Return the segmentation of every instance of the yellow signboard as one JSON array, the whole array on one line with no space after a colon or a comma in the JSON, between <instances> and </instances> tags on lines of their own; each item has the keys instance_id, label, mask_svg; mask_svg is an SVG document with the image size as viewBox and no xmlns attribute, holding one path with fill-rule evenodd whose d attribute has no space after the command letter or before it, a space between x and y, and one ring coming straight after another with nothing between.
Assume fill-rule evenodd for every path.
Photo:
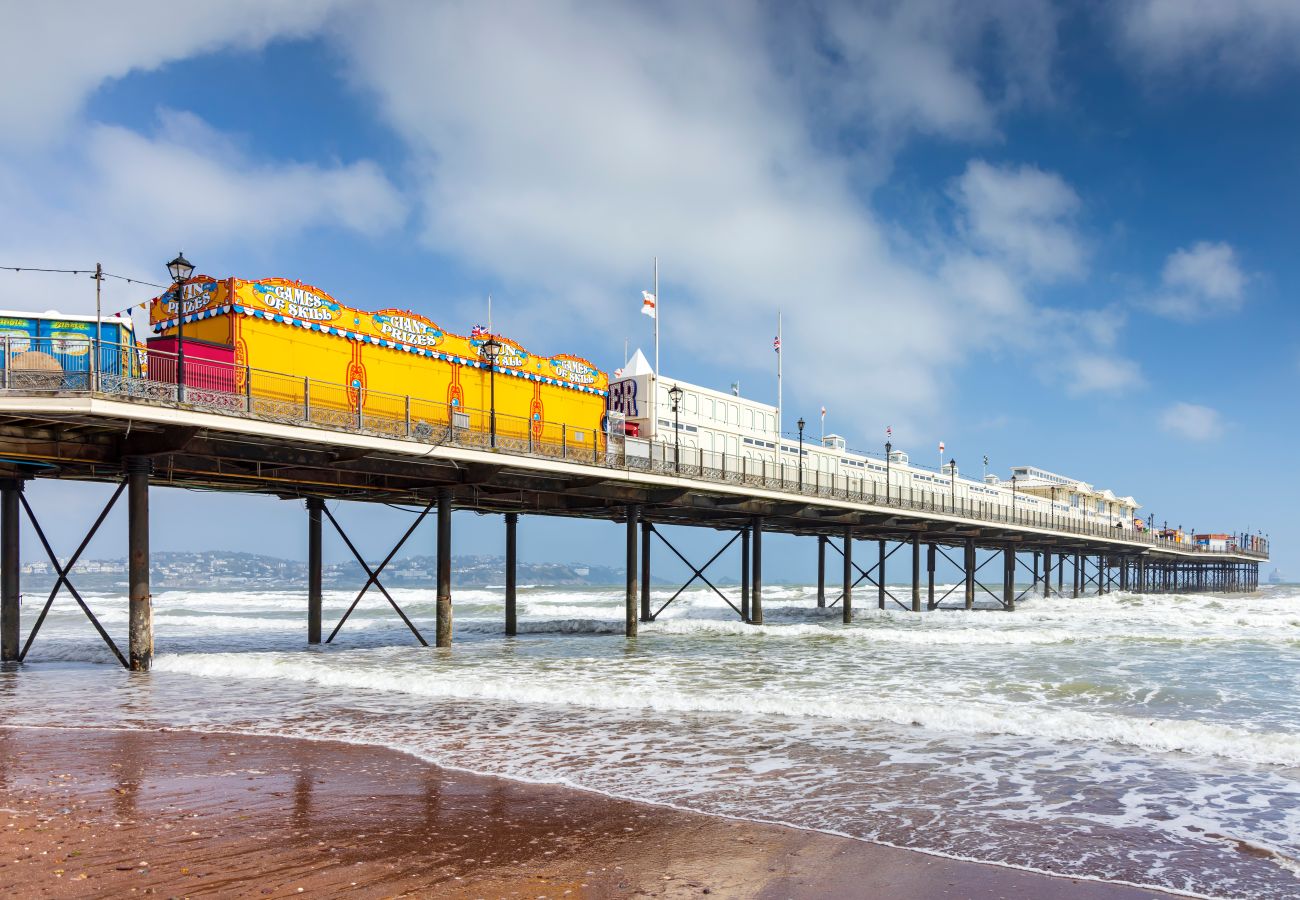
<instances>
[{"instance_id":1,"label":"yellow signboard","mask_svg":"<svg viewBox=\"0 0 1300 900\"><path fill-rule=\"evenodd\" d=\"M489 335L468 337L449 333L430 320L414 312L394 309L365 312L346 306L315 287L293 280L273 278L254 281L201 277L187 282L180 293L186 324L222 315L250 316L332 336L393 349L476 368L488 366L481 349ZM569 355L535 357L513 342L497 336L501 348L495 366L499 373L603 396L608 388L608 376L584 359ZM174 289L152 301L149 319L158 333L177 326L177 306Z\"/></svg>"}]
</instances>

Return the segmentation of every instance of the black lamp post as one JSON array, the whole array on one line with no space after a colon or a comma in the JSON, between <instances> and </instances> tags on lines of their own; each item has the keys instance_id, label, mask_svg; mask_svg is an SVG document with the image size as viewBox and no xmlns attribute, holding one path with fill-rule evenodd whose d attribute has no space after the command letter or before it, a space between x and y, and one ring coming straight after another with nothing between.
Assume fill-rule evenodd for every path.
<instances>
[{"instance_id":1,"label":"black lamp post","mask_svg":"<svg viewBox=\"0 0 1300 900\"><path fill-rule=\"evenodd\" d=\"M489 367L490 395L490 415L489 419L490 431L490 446L496 448L495 390L495 372L496 362L502 345L490 336L482 346L482 352L487 360Z\"/></svg>"},{"instance_id":2,"label":"black lamp post","mask_svg":"<svg viewBox=\"0 0 1300 900\"><path fill-rule=\"evenodd\" d=\"M176 374L178 389L177 398L180 403L185 400L184 347L184 326L183 289L184 283L193 275L194 267L182 254L178 253L177 257L167 264L168 272L174 283L173 289L177 311L177 333Z\"/></svg>"},{"instance_id":3,"label":"black lamp post","mask_svg":"<svg viewBox=\"0 0 1300 900\"><path fill-rule=\"evenodd\" d=\"M892 442L886 441L885 445L886 457L886 504L890 499L890 467L892 455Z\"/></svg>"},{"instance_id":4,"label":"black lamp post","mask_svg":"<svg viewBox=\"0 0 1300 900\"><path fill-rule=\"evenodd\" d=\"M1015 516L1017 493L1017 476L1013 473L1011 480L1013 497L1012 499L1012 503L1013 521Z\"/></svg>"},{"instance_id":5,"label":"black lamp post","mask_svg":"<svg viewBox=\"0 0 1300 900\"><path fill-rule=\"evenodd\" d=\"M952 505L955 509L955 491L956 465L955 458L950 458L949 464L950 468L950 481Z\"/></svg>"},{"instance_id":6,"label":"black lamp post","mask_svg":"<svg viewBox=\"0 0 1300 900\"><path fill-rule=\"evenodd\" d=\"M806 424L802 417L797 421L798 435L799 457L798 480L799 489L802 490L803 484L803 433Z\"/></svg>"},{"instance_id":7,"label":"black lamp post","mask_svg":"<svg viewBox=\"0 0 1300 900\"><path fill-rule=\"evenodd\" d=\"M679 412L683 391L675 383L669 390L669 395L674 416L674 444L675 470L680 474L680 427Z\"/></svg>"}]
</instances>

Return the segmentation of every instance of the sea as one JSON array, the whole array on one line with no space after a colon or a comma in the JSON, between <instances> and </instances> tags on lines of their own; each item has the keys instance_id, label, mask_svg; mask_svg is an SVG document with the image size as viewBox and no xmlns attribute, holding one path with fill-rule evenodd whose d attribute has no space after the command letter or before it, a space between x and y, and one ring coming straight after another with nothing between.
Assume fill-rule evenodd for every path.
<instances>
[{"instance_id":1,"label":"sea","mask_svg":"<svg viewBox=\"0 0 1300 900\"><path fill-rule=\"evenodd\" d=\"M859 594L856 623L843 626L838 608L818 609L810 585L764 586L765 626L748 626L710 589L686 591L634 640L622 638L622 588L522 587L517 638L505 638L501 588L456 590L454 649L421 648L381 596L367 596L331 645L306 646L304 592L169 592L155 596L156 663L148 676L123 672L70 597L60 597L22 669L0 673L0 721L18 725L188 729L332 739L396 748L447 767L574 788L729 817L786 824L959 858L1082 878L1111 880L1211 897L1283 898L1300 896L1300 587L1267 585L1254 594L1022 598L1018 610L879 611ZM430 590L396 590L392 596L432 640L434 607ZM104 625L125 643L126 607L120 596L86 597ZM352 591L326 595L326 632L354 597ZM29 593L23 619L30 624L40 598Z\"/></svg>"}]
</instances>

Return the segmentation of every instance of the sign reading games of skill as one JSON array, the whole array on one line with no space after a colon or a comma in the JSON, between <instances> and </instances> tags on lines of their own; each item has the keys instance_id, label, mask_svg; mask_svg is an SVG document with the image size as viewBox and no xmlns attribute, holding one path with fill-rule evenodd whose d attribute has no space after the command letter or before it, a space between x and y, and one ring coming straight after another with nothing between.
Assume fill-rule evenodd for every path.
<instances>
[{"instance_id":1,"label":"sign reading games of skill","mask_svg":"<svg viewBox=\"0 0 1300 900\"><path fill-rule=\"evenodd\" d=\"M432 321L408 310L386 309L371 313L347 307L315 287L288 279L265 279L250 282L232 278L220 281L203 275L186 283L181 291L186 323L226 314L254 316L317 332L479 368L487 366L480 349L485 339L449 334ZM502 346L495 369L504 374L566 386L580 391L604 395L608 385L607 375L585 360L567 354L549 358L533 356L513 342L497 337ZM172 289L150 303L150 322L158 333L176 326L178 312Z\"/></svg>"}]
</instances>

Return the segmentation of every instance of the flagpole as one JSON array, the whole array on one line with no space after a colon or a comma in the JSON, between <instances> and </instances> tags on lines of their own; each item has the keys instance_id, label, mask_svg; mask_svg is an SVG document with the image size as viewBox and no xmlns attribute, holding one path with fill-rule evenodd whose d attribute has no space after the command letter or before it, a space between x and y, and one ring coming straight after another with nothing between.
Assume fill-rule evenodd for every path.
<instances>
[{"instance_id":1,"label":"flagpole","mask_svg":"<svg viewBox=\"0 0 1300 900\"><path fill-rule=\"evenodd\" d=\"M657 383L660 370L659 343L659 323L661 311L661 303L659 291L659 282L658 259L656 255L653 260L654 268L653 286L654 302L654 350L655 360L651 394L652 398L651 410L653 418L653 433L658 435L657 403L658 399Z\"/></svg>"},{"instance_id":2,"label":"flagpole","mask_svg":"<svg viewBox=\"0 0 1300 900\"><path fill-rule=\"evenodd\" d=\"M489 335L493 334L492 317L492 298L490 292L487 296L487 316L488 322L487 324Z\"/></svg>"},{"instance_id":3,"label":"flagpole","mask_svg":"<svg viewBox=\"0 0 1300 900\"><path fill-rule=\"evenodd\" d=\"M783 478L783 469L784 459L781 435L782 431L782 364L783 360L782 333L782 312L778 309L778 332L777 336L778 348L777 356L778 360L778 388L776 430L776 438L778 473L778 477Z\"/></svg>"}]
</instances>

